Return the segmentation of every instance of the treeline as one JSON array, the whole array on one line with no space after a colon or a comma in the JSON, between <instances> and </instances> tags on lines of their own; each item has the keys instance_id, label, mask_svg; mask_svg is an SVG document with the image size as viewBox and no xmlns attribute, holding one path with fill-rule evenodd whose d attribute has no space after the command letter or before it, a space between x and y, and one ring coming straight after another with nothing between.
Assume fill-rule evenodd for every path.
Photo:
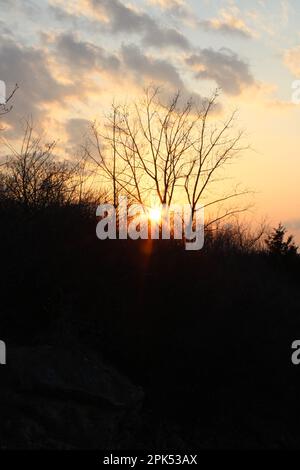
<instances>
[{"instance_id":1,"label":"treeline","mask_svg":"<svg viewBox=\"0 0 300 470\"><path fill-rule=\"evenodd\" d=\"M8 145L8 154L0 169L0 202L2 210L6 208L32 213L38 213L46 209L65 209L69 207L80 209L85 216L89 215L94 220L97 205L104 203L116 204L114 198L107 187L103 185L102 189L95 186L94 169L89 166L86 158L80 158L76 160L62 161L55 155L55 141L45 144L40 136L35 136L33 127L27 122L23 139L19 149ZM245 252L254 251L268 251L273 254L290 255L298 253L292 236L285 237L286 230L281 224L267 237L268 228L264 223L254 232L244 223L240 223L234 213L228 223L223 221L223 217L214 221L206 220L206 245L211 246L212 242L216 248L225 250L234 249ZM129 203L134 201L130 198Z\"/></svg>"}]
</instances>

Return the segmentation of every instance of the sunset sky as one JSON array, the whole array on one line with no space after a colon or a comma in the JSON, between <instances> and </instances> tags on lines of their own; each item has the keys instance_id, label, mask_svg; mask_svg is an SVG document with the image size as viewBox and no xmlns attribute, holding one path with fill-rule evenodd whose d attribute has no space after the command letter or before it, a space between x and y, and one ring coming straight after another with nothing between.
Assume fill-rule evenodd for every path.
<instances>
[{"instance_id":1,"label":"sunset sky","mask_svg":"<svg viewBox=\"0 0 300 470\"><path fill-rule=\"evenodd\" d=\"M235 179L257 192L252 215L257 219L266 215L271 223L282 221L294 232L300 229L300 106L292 102L292 83L300 78L300 5L298 0L58 0L0 0L0 80L4 81L10 91L16 82L20 87L15 96L13 111L2 120L6 126L4 137L10 140L18 140L22 129L22 117L31 116L38 127L46 129L49 139L59 137L60 145L69 157L84 139L89 121L101 116L113 99L130 99L138 95L143 87L150 83L162 83L169 90L181 89L185 95L202 96L208 95L217 87L222 89L222 109L216 119L221 119L235 108L239 109L238 127L246 129L248 141L252 148L232 170Z\"/></svg>"}]
</instances>

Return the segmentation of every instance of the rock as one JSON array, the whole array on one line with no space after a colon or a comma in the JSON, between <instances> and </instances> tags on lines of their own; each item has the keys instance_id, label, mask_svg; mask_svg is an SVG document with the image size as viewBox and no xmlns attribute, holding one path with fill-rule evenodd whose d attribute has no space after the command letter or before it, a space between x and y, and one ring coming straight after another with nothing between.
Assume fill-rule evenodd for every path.
<instances>
[{"instance_id":1,"label":"rock","mask_svg":"<svg viewBox=\"0 0 300 470\"><path fill-rule=\"evenodd\" d=\"M143 394L141 388L134 386L129 380L103 361L96 353L82 352L75 348L67 349L46 346L44 347L26 347L9 349L4 374L1 370L0 410L2 415L0 435L2 447L11 448L117 448L121 443L130 445L130 439L138 424L138 411L142 404Z\"/></svg>"}]
</instances>

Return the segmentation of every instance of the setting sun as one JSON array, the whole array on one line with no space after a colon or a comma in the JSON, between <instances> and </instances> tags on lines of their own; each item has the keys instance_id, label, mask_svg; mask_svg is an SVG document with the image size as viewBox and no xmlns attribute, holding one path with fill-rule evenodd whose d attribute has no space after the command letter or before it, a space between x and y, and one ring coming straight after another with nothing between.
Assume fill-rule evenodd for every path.
<instances>
[{"instance_id":1,"label":"setting sun","mask_svg":"<svg viewBox=\"0 0 300 470\"><path fill-rule=\"evenodd\" d=\"M157 223L158 222L161 220L162 209L161 208L157 206L158 207L153 207L149 209L149 216L150 220Z\"/></svg>"}]
</instances>

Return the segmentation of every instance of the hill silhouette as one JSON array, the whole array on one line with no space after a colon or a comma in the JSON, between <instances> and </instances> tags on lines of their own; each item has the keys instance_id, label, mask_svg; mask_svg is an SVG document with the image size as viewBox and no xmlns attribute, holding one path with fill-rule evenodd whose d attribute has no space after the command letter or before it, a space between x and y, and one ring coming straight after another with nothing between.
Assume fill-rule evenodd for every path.
<instances>
[{"instance_id":1,"label":"hill silhouette","mask_svg":"<svg viewBox=\"0 0 300 470\"><path fill-rule=\"evenodd\" d=\"M263 249L250 248L237 241L234 229L207 234L204 250L188 253L177 241L144 241L98 240L95 235L96 219L93 203L54 203L44 207L30 207L2 196L0 208L2 249L0 335L7 345L7 365L1 368L0 406L2 415L0 439L2 448L108 448L199 448L293 448L299 445L297 388L300 380L300 373L291 361L291 344L298 337L300 300L299 287L300 264L298 255L286 256Z\"/></svg>"}]
</instances>

